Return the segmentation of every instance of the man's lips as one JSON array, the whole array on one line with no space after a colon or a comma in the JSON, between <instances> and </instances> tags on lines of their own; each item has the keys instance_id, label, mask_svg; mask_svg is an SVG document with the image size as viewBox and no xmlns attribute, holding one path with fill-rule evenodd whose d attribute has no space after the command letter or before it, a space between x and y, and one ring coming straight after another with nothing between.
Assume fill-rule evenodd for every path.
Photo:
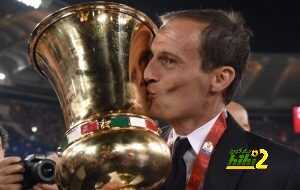
<instances>
[{"instance_id":1,"label":"man's lips","mask_svg":"<svg viewBox=\"0 0 300 190\"><path fill-rule=\"evenodd\" d=\"M147 89L147 97L151 99L156 98L154 97L158 94L156 93L152 90L148 88Z\"/></svg>"},{"instance_id":2,"label":"man's lips","mask_svg":"<svg viewBox=\"0 0 300 190\"><path fill-rule=\"evenodd\" d=\"M156 97L156 93L148 92L147 90L147 97L151 99L155 98Z\"/></svg>"}]
</instances>

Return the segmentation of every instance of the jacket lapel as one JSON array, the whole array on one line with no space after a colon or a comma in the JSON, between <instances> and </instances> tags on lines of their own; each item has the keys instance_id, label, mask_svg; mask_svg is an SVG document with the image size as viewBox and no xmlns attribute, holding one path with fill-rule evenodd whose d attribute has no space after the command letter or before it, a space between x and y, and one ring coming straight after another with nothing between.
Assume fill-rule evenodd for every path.
<instances>
[{"instance_id":1,"label":"jacket lapel","mask_svg":"<svg viewBox=\"0 0 300 190\"><path fill-rule=\"evenodd\" d=\"M220 190L218 189L227 190L235 190L237 187L239 179L244 171L238 170L227 170L225 169L228 163L230 150L234 149L247 148L249 147L249 144L246 131L242 130L228 113L227 124L227 128L224 133L216 147L211 157L205 179L204 186L203 190Z\"/></svg>"}]
</instances>

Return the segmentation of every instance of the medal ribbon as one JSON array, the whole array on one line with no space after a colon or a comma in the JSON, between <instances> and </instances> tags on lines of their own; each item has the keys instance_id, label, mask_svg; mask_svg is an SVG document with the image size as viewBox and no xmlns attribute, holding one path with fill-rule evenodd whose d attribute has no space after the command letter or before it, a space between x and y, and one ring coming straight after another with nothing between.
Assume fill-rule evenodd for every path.
<instances>
[{"instance_id":1,"label":"medal ribbon","mask_svg":"<svg viewBox=\"0 0 300 190\"><path fill-rule=\"evenodd\" d=\"M210 131L201 147L201 148L197 156L193 165L192 172L189 180L187 186L186 190L195 190L202 189L205 177L206 172L208 167L211 155L216 145L219 141L225 130L227 126L226 120L225 117L225 112L222 112L218 118Z\"/></svg>"}]
</instances>

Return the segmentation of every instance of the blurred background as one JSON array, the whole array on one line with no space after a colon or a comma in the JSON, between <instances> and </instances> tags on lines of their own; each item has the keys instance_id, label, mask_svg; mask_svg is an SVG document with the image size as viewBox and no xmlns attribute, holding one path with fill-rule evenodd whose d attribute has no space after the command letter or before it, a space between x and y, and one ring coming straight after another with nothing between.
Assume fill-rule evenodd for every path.
<instances>
[{"instance_id":1,"label":"blurred background","mask_svg":"<svg viewBox=\"0 0 300 190\"><path fill-rule=\"evenodd\" d=\"M288 1L277 2L273 1L203 0L162 0L158 1L142 0L115 1L116 2L124 3L140 10L150 16L154 21L158 21L158 16L168 11L185 9L206 8L213 8L239 11L245 17L248 24L253 31L252 52L245 78L241 86L240 92L236 95L235 100L246 107L249 113L251 130L255 133L280 143L300 152L300 107L296 107L300 104L300 23L297 19L300 15L296 5ZM65 6L88 1L58 0L1 0L0 5L0 125L8 131L10 136L8 155L26 155L32 153L45 153L56 150L59 144L63 143L65 128L61 110L55 94L48 82L35 72L28 60L26 41L34 27L38 23L46 16L56 10Z\"/></svg>"}]
</instances>

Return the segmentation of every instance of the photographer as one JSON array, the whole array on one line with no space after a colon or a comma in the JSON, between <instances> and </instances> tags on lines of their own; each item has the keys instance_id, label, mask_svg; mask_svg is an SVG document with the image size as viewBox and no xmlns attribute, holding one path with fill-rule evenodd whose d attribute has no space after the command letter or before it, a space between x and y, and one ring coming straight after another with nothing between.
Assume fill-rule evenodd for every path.
<instances>
[{"instance_id":1,"label":"photographer","mask_svg":"<svg viewBox=\"0 0 300 190\"><path fill-rule=\"evenodd\" d=\"M0 126L0 190L21 190L22 188L23 175L24 169L21 158L13 156L5 157L5 151L7 147L8 143L8 135L6 131L3 127ZM55 185L41 184L36 184L33 188L33 190L58 190L57 186Z\"/></svg>"}]
</instances>

